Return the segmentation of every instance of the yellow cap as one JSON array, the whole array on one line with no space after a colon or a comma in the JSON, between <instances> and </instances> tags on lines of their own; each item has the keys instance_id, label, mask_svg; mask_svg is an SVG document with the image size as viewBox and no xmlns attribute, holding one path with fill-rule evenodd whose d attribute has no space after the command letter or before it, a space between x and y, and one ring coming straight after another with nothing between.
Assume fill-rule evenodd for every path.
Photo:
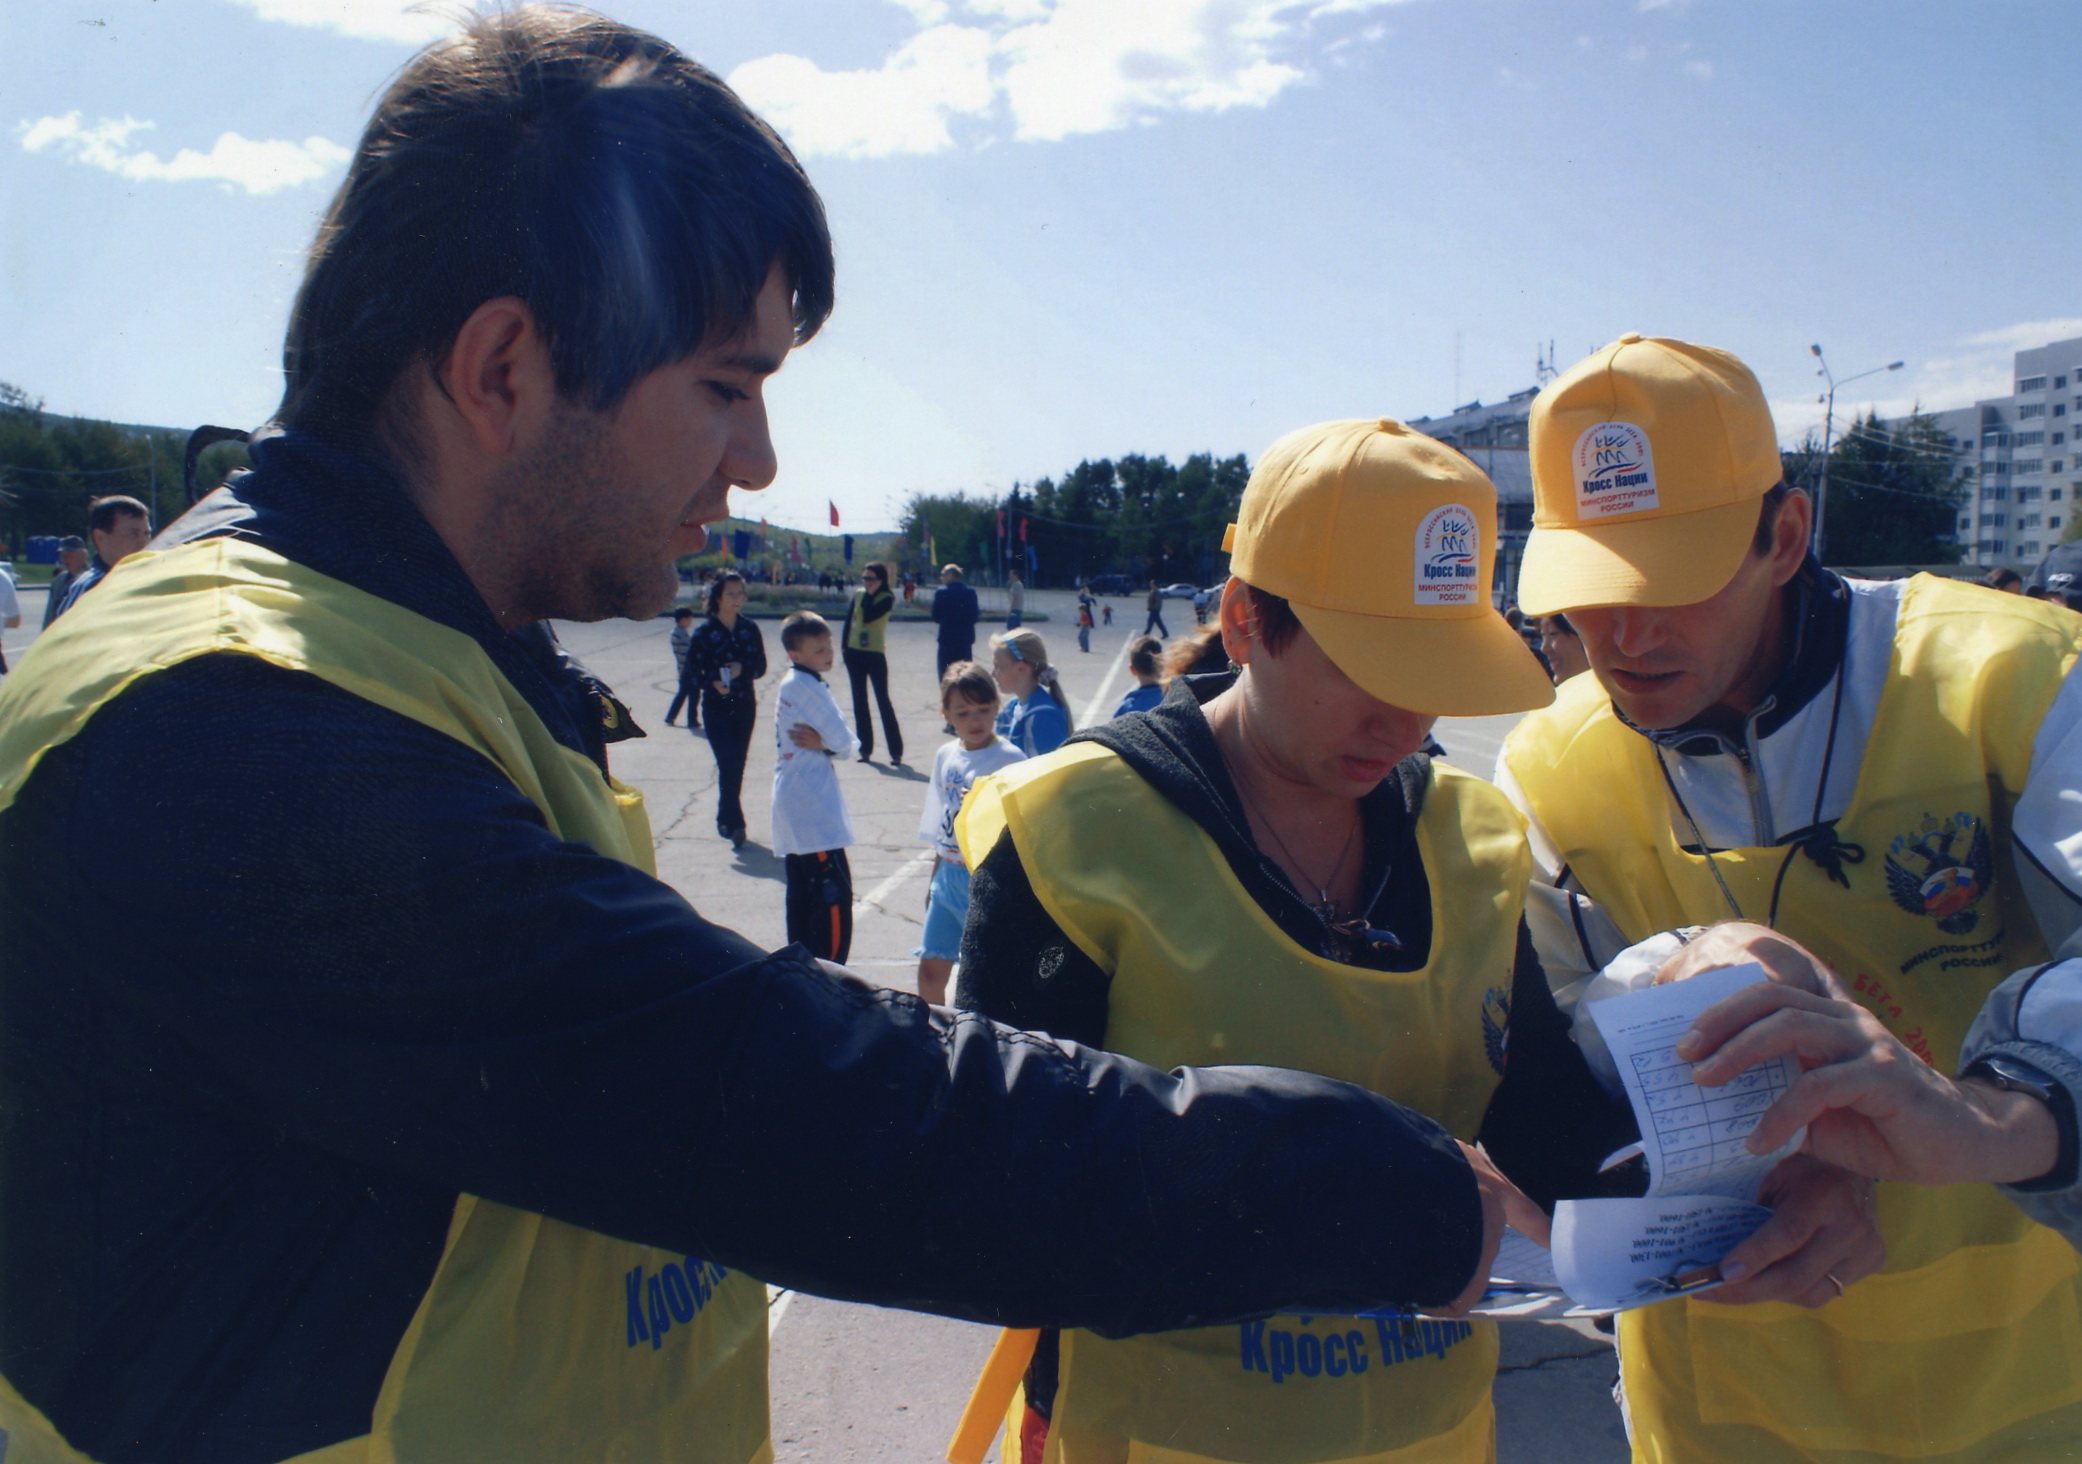
<instances>
[{"instance_id":1,"label":"yellow cap","mask_svg":"<svg viewBox=\"0 0 2082 1464\"><path fill-rule=\"evenodd\" d=\"M1761 388L1750 370L1726 351L1630 333L1563 373L1535 398L1528 427L1536 510L1521 568L1517 599L1527 615L1606 605L1679 606L1709 598L1729 582L1751 543L1762 497L1783 478L1775 426Z\"/></svg>"},{"instance_id":2,"label":"yellow cap","mask_svg":"<svg viewBox=\"0 0 2082 1464\"><path fill-rule=\"evenodd\" d=\"M1495 487L1467 457L1390 419L1334 421L1303 429L1278 440L1257 463L1223 547L1232 553L1232 574L1255 587L1288 600L1304 628L1345 675L1375 698L1409 711L1447 715L1481 715L1530 709L1551 703L1553 690L1528 648L1491 605L1496 513Z\"/></svg>"}]
</instances>

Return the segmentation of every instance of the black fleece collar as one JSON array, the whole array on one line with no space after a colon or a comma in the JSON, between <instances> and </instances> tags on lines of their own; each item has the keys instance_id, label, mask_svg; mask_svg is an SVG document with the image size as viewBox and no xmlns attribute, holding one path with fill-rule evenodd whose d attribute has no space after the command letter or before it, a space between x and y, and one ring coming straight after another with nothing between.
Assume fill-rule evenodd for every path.
<instances>
[{"instance_id":1,"label":"black fleece collar","mask_svg":"<svg viewBox=\"0 0 2082 1464\"><path fill-rule=\"evenodd\" d=\"M1068 742L1095 742L1118 755L1155 790L1208 833L1251 894L1290 938L1313 952L1327 949L1323 924L1276 863L1257 848L1243 804L1200 707L1235 683L1235 673L1175 677L1163 701L1149 711L1128 714L1074 734ZM1430 934L1428 885L1414 846L1414 828L1428 782L1428 760L1421 752L1403 760L1360 804L1365 850L1362 888L1370 893L1369 920L1403 941L1402 955L1383 969L1414 969L1427 959Z\"/></svg>"}]
</instances>

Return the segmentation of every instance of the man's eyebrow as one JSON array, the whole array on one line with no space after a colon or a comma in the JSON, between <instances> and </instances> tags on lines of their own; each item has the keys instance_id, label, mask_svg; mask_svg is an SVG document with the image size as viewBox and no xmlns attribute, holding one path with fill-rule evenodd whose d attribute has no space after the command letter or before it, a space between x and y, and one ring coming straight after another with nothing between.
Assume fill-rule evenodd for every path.
<instances>
[{"instance_id":1,"label":"man's eyebrow","mask_svg":"<svg viewBox=\"0 0 2082 1464\"><path fill-rule=\"evenodd\" d=\"M716 364L724 368L741 370L760 375L773 375L781 368L780 358L754 351L734 353L720 359Z\"/></svg>"}]
</instances>

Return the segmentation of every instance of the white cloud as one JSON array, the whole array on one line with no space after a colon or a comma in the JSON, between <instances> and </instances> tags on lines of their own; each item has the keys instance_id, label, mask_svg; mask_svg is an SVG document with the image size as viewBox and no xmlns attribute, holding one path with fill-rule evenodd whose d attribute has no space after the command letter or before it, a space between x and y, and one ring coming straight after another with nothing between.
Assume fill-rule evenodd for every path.
<instances>
[{"instance_id":1,"label":"white cloud","mask_svg":"<svg viewBox=\"0 0 2082 1464\"><path fill-rule=\"evenodd\" d=\"M446 35L459 28L452 16L438 13L430 0L233 0L265 20L331 30L355 38L417 46ZM446 7L453 13L460 13L462 6L453 4Z\"/></svg>"},{"instance_id":2,"label":"white cloud","mask_svg":"<svg viewBox=\"0 0 2082 1464\"><path fill-rule=\"evenodd\" d=\"M1710 79L1714 73L1714 67L1710 61L1694 60L1685 63L1684 68L1687 74L1703 79Z\"/></svg>"},{"instance_id":3,"label":"white cloud","mask_svg":"<svg viewBox=\"0 0 2082 1464\"><path fill-rule=\"evenodd\" d=\"M728 80L802 152L860 157L940 151L956 143L949 124L955 117L989 118L1024 140L1053 140L1148 122L1164 114L1264 106L1306 75L1307 61L1328 57L1353 40L1349 33L1319 40L1312 31L1402 0L1097 0L895 0L926 26L874 70L828 72L802 56L774 55L747 62ZM1384 32L1378 25L1361 28L1360 39L1371 44ZM961 21L927 23L960 9Z\"/></svg>"},{"instance_id":4,"label":"white cloud","mask_svg":"<svg viewBox=\"0 0 2082 1464\"><path fill-rule=\"evenodd\" d=\"M1648 60L1649 52L1647 45L1636 44L1629 46L1624 54L1627 61L1635 63L1640 63Z\"/></svg>"},{"instance_id":5,"label":"white cloud","mask_svg":"<svg viewBox=\"0 0 2082 1464\"><path fill-rule=\"evenodd\" d=\"M19 123L15 129L26 152L54 150L72 160L136 181L213 181L242 188L249 194L263 195L313 182L344 166L351 156L349 150L321 137L310 137L300 143L284 140L252 140L230 131L221 134L209 153L183 148L167 161L155 153L128 146L132 135L155 125L129 116L83 125L79 111Z\"/></svg>"},{"instance_id":6,"label":"white cloud","mask_svg":"<svg viewBox=\"0 0 2082 1464\"><path fill-rule=\"evenodd\" d=\"M867 157L940 151L952 145L949 118L980 113L992 106L994 92L989 69L990 37L973 26L943 25L924 30L910 39L876 71L825 72L803 57L779 53L743 64L730 75L730 84L803 154Z\"/></svg>"},{"instance_id":7,"label":"white cloud","mask_svg":"<svg viewBox=\"0 0 2082 1464\"><path fill-rule=\"evenodd\" d=\"M2059 340L2082 335L2082 318L2056 318L2047 320L2021 323L1968 337L1966 344L1977 346L1993 346L2012 351L2035 348Z\"/></svg>"}]
</instances>

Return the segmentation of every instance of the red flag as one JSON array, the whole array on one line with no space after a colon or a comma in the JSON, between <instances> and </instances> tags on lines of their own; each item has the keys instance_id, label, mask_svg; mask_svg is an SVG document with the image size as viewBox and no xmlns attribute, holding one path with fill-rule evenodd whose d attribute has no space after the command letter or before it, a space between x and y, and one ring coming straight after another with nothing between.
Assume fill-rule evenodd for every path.
<instances>
[{"instance_id":1,"label":"red flag","mask_svg":"<svg viewBox=\"0 0 2082 1464\"><path fill-rule=\"evenodd\" d=\"M1029 519L1021 518L1019 522L1019 538L1023 543L1028 539L1027 531Z\"/></svg>"},{"instance_id":2,"label":"red flag","mask_svg":"<svg viewBox=\"0 0 2082 1464\"><path fill-rule=\"evenodd\" d=\"M830 523L832 527L840 527L840 516L835 501L828 500Z\"/></svg>"},{"instance_id":3,"label":"red flag","mask_svg":"<svg viewBox=\"0 0 2082 1464\"><path fill-rule=\"evenodd\" d=\"M997 530L997 534L1000 539L1004 538L1005 530L1005 517L1004 510L1001 509L996 511Z\"/></svg>"}]
</instances>

